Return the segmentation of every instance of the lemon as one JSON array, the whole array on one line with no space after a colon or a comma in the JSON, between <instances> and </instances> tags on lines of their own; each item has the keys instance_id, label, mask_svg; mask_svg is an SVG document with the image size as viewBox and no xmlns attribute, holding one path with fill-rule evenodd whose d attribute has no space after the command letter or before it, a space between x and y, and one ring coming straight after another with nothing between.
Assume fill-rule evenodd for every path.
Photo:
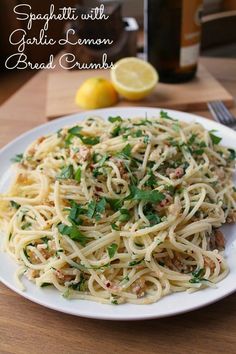
<instances>
[{"instance_id":1,"label":"lemon","mask_svg":"<svg viewBox=\"0 0 236 354\"><path fill-rule=\"evenodd\" d=\"M112 84L109 80L99 77L93 77L85 80L76 93L75 102L77 105L84 109L94 109L106 107L114 105L118 100L118 95L114 88Z\"/></svg>"},{"instance_id":2,"label":"lemon","mask_svg":"<svg viewBox=\"0 0 236 354\"><path fill-rule=\"evenodd\" d=\"M122 59L115 63L111 70L111 79L114 86L118 93L122 96L129 100L139 100L145 97L151 93L155 87L158 81L158 75L155 69L152 65L145 61L134 57L131 57Z\"/></svg>"}]
</instances>

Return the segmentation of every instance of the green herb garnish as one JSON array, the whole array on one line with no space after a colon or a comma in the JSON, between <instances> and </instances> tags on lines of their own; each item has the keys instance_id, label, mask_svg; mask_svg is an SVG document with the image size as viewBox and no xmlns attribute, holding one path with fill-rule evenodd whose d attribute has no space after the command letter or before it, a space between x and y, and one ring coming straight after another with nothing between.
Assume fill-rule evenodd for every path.
<instances>
[{"instance_id":1,"label":"green herb garnish","mask_svg":"<svg viewBox=\"0 0 236 354\"><path fill-rule=\"evenodd\" d=\"M24 230L25 230L29 229L32 225L30 222L26 222L26 223L22 225L21 229Z\"/></svg>"},{"instance_id":2,"label":"green herb garnish","mask_svg":"<svg viewBox=\"0 0 236 354\"><path fill-rule=\"evenodd\" d=\"M211 132L210 130L209 135L213 144L215 145L219 144L222 139L222 138L219 137L213 134L214 130L212 131Z\"/></svg>"},{"instance_id":3,"label":"green herb garnish","mask_svg":"<svg viewBox=\"0 0 236 354\"><path fill-rule=\"evenodd\" d=\"M202 155L204 153L204 149L196 149L198 150L193 150L193 153L197 155Z\"/></svg>"},{"instance_id":4,"label":"green herb garnish","mask_svg":"<svg viewBox=\"0 0 236 354\"><path fill-rule=\"evenodd\" d=\"M118 248L118 245L114 243L112 244L109 246L108 245L107 251L110 259L112 259L114 256Z\"/></svg>"},{"instance_id":5,"label":"green herb garnish","mask_svg":"<svg viewBox=\"0 0 236 354\"><path fill-rule=\"evenodd\" d=\"M117 155L117 157L124 159L130 159L131 155L132 146L129 144L127 144Z\"/></svg>"},{"instance_id":6,"label":"green herb garnish","mask_svg":"<svg viewBox=\"0 0 236 354\"><path fill-rule=\"evenodd\" d=\"M236 158L236 151L233 149L228 149L229 153L230 153L229 160L235 160Z\"/></svg>"},{"instance_id":7,"label":"green herb garnish","mask_svg":"<svg viewBox=\"0 0 236 354\"><path fill-rule=\"evenodd\" d=\"M106 205L106 200L107 199L103 198L98 202L97 202L93 200L90 203L89 201L87 215L90 218L95 218L96 222L97 221L101 219L101 214L104 213Z\"/></svg>"},{"instance_id":8,"label":"green herb garnish","mask_svg":"<svg viewBox=\"0 0 236 354\"><path fill-rule=\"evenodd\" d=\"M161 218L155 213L150 211L151 212L149 212L145 215L148 220L149 220L150 226L153 226L160 223L161 222Z\"/></svg>"},{"instance_id":9,"label":"green herb garnish","mask_svg":"<svg viewBox=\"0 0 236 354\"><path fill-rule=\"evenodd\" d=\"M99 167L103 167L104 164L109 157L106 153L102 158L98 161Z\"/></svg>"},{"instance_id":10,"label":"green herb garnish","mask_svg":"<svg viewBox=\"0 0 236 354\"><path fill-rule=\"evenodd\" d=\"M144 259L140 259L142 260L134 261L129 262L128 266L132 267L138 265L142 263Z\"/></svg>"},{"instance_id":11,"label":"green herb garnish","mask_svg":"<svg viewBox=\"0 0 236 354\"><path fill-rule=\"evenodd\" d=\"M114 223L112 223L111 226L112 229L116 231L119 231L119 227Z\"/></svg>"},{"instance_id":12,"label":"green herb garnish","mask_svg":"<svg viewBox=\"0 0 236 354\"><path fill-rule=\"evenodd\" d=\"M109 204L112 210L116 211L120 209L121 208L123 204L123 200L121 199L114 199L106 198L106 200Z\"/></svg>"},{"instance_id":13,"label":"green herb garnish","mask_svg":"<svg viewBox=\"0 0 236 354\"><path fill-rule=\"evenodd\" d=\"M143 135L142 130L138 129L140 130L138 130L132 135L135 137L141 137Z\"/></svg>"},{"instance_id":14,"label":"green herb garnish","mask_svg":"<svg viewBox=\"0 0 236 354\"><path fill-rule=\"evenodd\" d=\"M19 153L21 154L16 154L15 157L11 158L11 161L15 163L17 163L22 162L23 158L23 153Z\"/></svg>"},{"instance_id":15,"label":"green herb garnish","mask_svg":"<svg viewBox=\"0 0 236 354\"><path fill-rule=\"evenodd\" d=\"M180 128L179 123L174 123L172 126L173 130L177 132L181 131L180 130Z\"/></svg>"},{"instance_id":16,"label":"green herb garnish","mask_svg":"<svg viewBox=\"0 0 236 354\"><path fill-rule=\"evenodd\" d=\"M74 177L74 173L73 164L72 166L71 164L67 166L62 169L61 172L57 178L58 179L73 179Z\"/></svg>"},{"instance_id":17,"label":"green herb garnish","mask_svg":"<svg viewBox=\"0 0 236 354\"><path fill-rule=\"evenodd\" d=\"M162 193L156 190L151 190L153 191L147 190L142 190L138 189L136 186L130 186L131 195L127 198L135 200L148 202L153 203L158 203L165 199L165 195Z\"/></svg>"},{"instance_id":18,"label":"green herb garnish","mask_svg":"<svg viewBox=\"0 0 236 354\"><path fill-rule=\"evenodd\" d=\"M160 113L160 117L164 119L173 120L171 121L176 121L176 120L170 117L167 112L161 110Z\"/></svg>"},{"instance_id":19,"label":"green herb garnish","mask_svg":"<svg viewBox=\"0 0 236 354\"><path fill-rule=\"evenodd\" d=\"M122 129L120 125L117 125L113 130L111 133L112 138L113 137L116 137L120 135L121 131L121 129Z\"/></svg>"},{"instance_id":20,"label":"green herb garnish","mask_svg":"<svg viewBox=\"0 0 236 354\"><path fill-rule=\"evenodd\" d=\"M14 201L10 201L11 206L16 209L18 209L22 206Z\"/></svg>"},{"instance_id":21,"label":"green herb garnish","mask_svg":"<svg viewBox=\"0 0 236 354\"><path fill-rule=\"evenodd\" d=\"M169 193L172 197L175 193L175 187L172 185L166 185L165 188Z\"/></svg>"},{"instance_id":22,"label":"green herb garnish","mask_svg":"<svg viewBox=\"0 0 236 354\"><path fill-rule=\"evenodd\" d=\"M77 172L76 170L74 178L79 184L81 182L81 178L82 172L81 167L78 167Z\"/></svg>"},{"instance_id":23,"label":"green herb garnish","mask_svg":"<svg viewBox=\"0 0 236 354\"><path fill-rule=\"evenodd\" d=\"M81 233L77 226L74 225L70 226L64 224L60 224L57 226L59 231L62 235L66 235L70 237L72 240L77 241L83 246L87 245L86 244L90 239Z\"/></svg>"},{"instance_id":24,"label":"green herb garnish","mask_svg":"<svg viewBox=\"0 0 236 354\"><path fill-rule=\"evenodd\" d=\"M86 291L87 289L87 282L82 273L80 276L80 281L77 283L69 285L69 287L73 289L73 290L80 291Z\"/></svg>"},{"instance_id":25,"label":"green herb garnish","mask_svg":"<svg viewBox=\"0 0 236 354\"><path fill-rule=\"evenodd\" d=\"M68 130L68 132L69 134L66 140L66 143L67 145L72 142L71 141L74 136L79 137L84 144L87 145L95 145L99 143L100 142L100 138L98 137L86 137L81 134L82 127L78 126L75 126Z\"/></svg>"},{"instance_id":26,"label":"green herb garnish","mask_svg":"<svg viewBox=\"0 0 236 354\"><path fill-rule=\"evenodd\" d=\"M52 284L52 283L45 282L41 284L40 287L43 287L41 288L46 287L53 285Z\"/></svg>"},{"instance_id":27,"label":"green herb garnish","mask_svg":"<svg viewBox=\"0 0 236 354\"><path fill-rule=\"evenodd\" d=\"M151 171L153 170L150 170L147 175L149 176L149 179L145 182L145 186L154 187L158 186L157 185L157 180L153 172Z\"/></svg>"},{"instance_id":28,"label":"green herb garnish","mask_svg":"<svg viewBox=\"0 0 236 354\"><path fill-rule=\"evenodd\" d=\"M68 133L75 136L79 136L80 134L81 129L82 131L82 127L78 126L75 126L73 127L69 129L68 128Z\"/></svg>"},{"instance_id":29,"label":"green herb garnish","mask_svg":"<svg viewBox=\"0 0 236 354\"><path fill-rule=\"evenodd\" d=\"M82 224L82 220L80 219L80 215L82 215L86 214L86 209L84 209L81 205L76 203L77 202L72 201L71 204L72 208L71 206L70 212L68 216L69 220L74 224L76 225L80 225Z\"/></svg>"},{"instance_id":30,"label":"green herb garnish","mask_svg":"<svg viewBox=\"0 0 236 354\"><path fill-rule=\"evenodd\" d=\"M131 217L131 215L128 209L123 208L121 209L120 210L120 215L118 219L119 221L124 222L129 221Z\"/></svg>"},{"instance_id":31,"label":"green herb garnish","mask_svg":"<svg viewBox=\"0 0 236 354\"><path fill-rule=\"evenodd\" d=\"M203 276L205 273L205 269L203 268L197 268L196 270L192 272L192 278L188 281L191 283L200 283L200 282L205 280L205 281L208 279L204 279Z\"/></svg>"},{"instance_id":32,"label":"green herb garnish","mask_svg":"<svg viewBox=\"0 0 236 354\"><path fill-rule=\"evenodd\" d=\"M111 304L116 305L118 305L118 303L117 299L113 298L111 300Z\"/></svg>"},{"instance_id":33,"label":"green herb garnish","mask_svg":"<svg viewBox=\"0 0 236 354\"><path fill-rule=\"evenodd\" d=\"M81 135L79 135L79 137L85 145L95 145L99 143L100 142L100 138L98 137L85 137Z\"/></svg>"},{"instance_id":34,"label":"green herb garnish","mask_svg":"<svg viewBox=\"0 0 236 354\"><path fill-rule=\"evenodd\" d=\"M148 144L150 141L150 137L147 135L145 135L143 140L144 144Z\"/></svg>"},{"instance_id":35,"label":"green herb garnish","mask_svg":"<svg viewBox=\"0 0 236 354\"><path fill-rule=\"evenodd\" d=\"M192 134L189 140L188 141L188 145L192 145L194 142L197 136L196 134Z\"/></svg>"},{"instance_id":36,"label":"green herb garnish","mask_svg":"<svg viewBox=\"0 0 236 354\"><path fill-rule=\"evenodd\" d=\"M108 121L112 123L118 122L122 122L124 120L119 116L115 116L117 117L110 117L109 116Z\"/></svg>"}]
</instances>

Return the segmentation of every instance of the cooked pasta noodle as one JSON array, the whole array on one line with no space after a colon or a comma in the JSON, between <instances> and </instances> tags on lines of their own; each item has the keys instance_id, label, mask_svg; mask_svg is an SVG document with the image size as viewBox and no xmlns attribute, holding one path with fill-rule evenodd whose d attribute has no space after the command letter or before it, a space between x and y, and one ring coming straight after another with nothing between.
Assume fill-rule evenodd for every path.
<instances>
[{"instance_id":1,"label":"cooked pasta noodle","mask_svg":"<svg viewBox=\"0 0 236 354\"><path fill-rule=\"evenodd\" d=\"M72 127L66 127L53 134L39 138L28 147L22 156L17 155L18 162L13 165L15 177L8 192L0 196L0 207L1 227L5 234L5 249L19 264L18 277L26 276L38 286L55 286L66 298L88 299L105 303L119 304L126 302L140 304L154 303L167 294L179 291L191 292L215 284L226 276L229 270L223 254L224 236L219 229L225 222L234 222L236 218L236 194L232 179L234 168L235 151L220 145L220 138L204 129L200 124L192 122L187 123L174 120L163 111L158 118L143 118L125 119L110 116L107 122L98 117L88 118Z\"/></svg>"}]
</instances>

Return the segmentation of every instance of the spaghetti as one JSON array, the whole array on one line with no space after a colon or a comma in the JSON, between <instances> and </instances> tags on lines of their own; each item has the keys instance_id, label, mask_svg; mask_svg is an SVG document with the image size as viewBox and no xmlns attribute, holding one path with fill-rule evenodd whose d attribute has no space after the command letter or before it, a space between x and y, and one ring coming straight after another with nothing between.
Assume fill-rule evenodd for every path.
<instances>
[{"instance_id":1,"label":"spaghetti","mask_svg":"<svg viewBox=\"0 0 236 354\"><path fill-rule=\"evenodd\" d=\"M213 286L227 275L229 270L223 254L224 236L219 229L222 224L236 221L236 194L232 179L235 162L235 151L220 145L220 138L197 123L186 123L175 120L162 110L159 118L145 118L123 119L119 117L110 117L105 121L98 117L91 117L72 127L66 127L53 134L39 138L31 144L23 154L17 156L18 163L14 164L15 176L8 192L0 196L0 207L1 227L5 234L5 249L20 265L18 275L23 274L39 286L54 286L67 298L88 299L105 303L119 304L126 302L140 304L153 303L169 293L186 290L191 292L204 287Z\"/></svg>"}]
</instances>

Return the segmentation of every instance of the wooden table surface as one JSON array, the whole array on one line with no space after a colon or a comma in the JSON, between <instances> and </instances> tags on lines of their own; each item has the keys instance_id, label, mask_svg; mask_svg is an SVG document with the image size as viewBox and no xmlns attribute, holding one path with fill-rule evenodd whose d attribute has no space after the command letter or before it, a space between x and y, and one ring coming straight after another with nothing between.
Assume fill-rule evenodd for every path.
<instances>
[{"instance_id":1,"label":"wooden table surface","mask_svg":"<svg viewBox=\"0 0 236 354\"><path fill-rule=\"evenodd\" d=\"M25 354L47 353L52 354L96 353L100 354L151 353L183 354L188 353L195 354L208 353L236 353L236 293L210 306L185 314L169 318L145 321L131 322L114 322L85 319L64 314L42 307L19 296L1 284L0 289L0 354L10 353ZM23 132L35 126L45 122L45 104L47 71L41 71L6 102L0 108L0 145L2 146ZM236 59L223 59L201 58L202 62L217 79L236 97ZM208 111L194 112L206 117L211 117ZM236 115L236 107L231 110Z\"/></svg>"}]
</instances>

